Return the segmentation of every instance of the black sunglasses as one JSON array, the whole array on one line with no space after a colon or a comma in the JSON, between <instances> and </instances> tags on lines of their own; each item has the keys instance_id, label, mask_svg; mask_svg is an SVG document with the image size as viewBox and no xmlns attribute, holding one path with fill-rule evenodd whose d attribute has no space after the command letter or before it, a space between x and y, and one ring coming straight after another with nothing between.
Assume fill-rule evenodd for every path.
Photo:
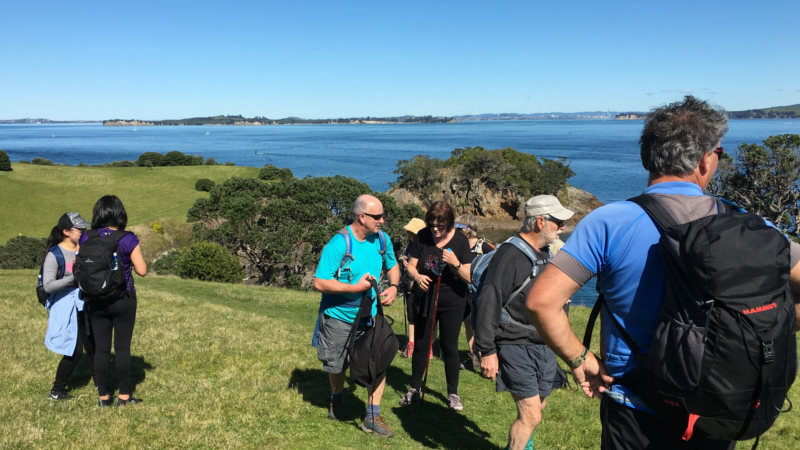
<instances>
[{"instance_id":1,"label":"black sunglasses","mask_svg":"<svg viewBox=\"0 0 800 450\"><path fill-rule=\"evenodd\" d=\"M557 225L558 228L560 228L564 226L565 225L565 221L558 219L548 215L548 216L543 217L546 218L544 219L550 221Z\"/></svg>"},{"instance_id":2,"label":"black sunglasses","mask_svg":"<svg viewBox=\"0 0 800 450\"><path fill-rule=\"evenodd\" d=\"M375 220L378 221L384 218L384 213L376 214L372 214L364 212L363 214L370 217Z\"/></svg>"},{"instance_id":3,"label":"black sunglasses","mask_svg":"<svg viewBox=\"0 0 800 450\"><path fill-rule=\"evenodd\" d=\"M726 153L725 155L724 148L725 147L718 147L713 150L713 151L718 157L719 160L724 159L728 157Z\"/></svg>"},{"instance_id":4,"label":"black sunglasses","mask_svg":"<svg viewBox=\"0 0 800 450\"><path fill-rule=\"evenodd\" d=\"M429 222L431 223L427 223L427 226L432 229L434 229L443 230L447 228L447 225L442 223L436 224L438 223Z\"/></svg>"}]
</instances>

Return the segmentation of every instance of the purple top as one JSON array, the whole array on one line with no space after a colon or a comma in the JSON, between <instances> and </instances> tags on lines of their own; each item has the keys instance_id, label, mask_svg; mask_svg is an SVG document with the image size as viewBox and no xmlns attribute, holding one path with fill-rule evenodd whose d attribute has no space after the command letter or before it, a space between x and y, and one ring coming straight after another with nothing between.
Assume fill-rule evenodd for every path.
<instances>
[{"instance_id":1,"label":"purple top","mask_svg":"<svg viewBox=\"0 0 800 450\"><path fill-rule=\"evenodd\" d=\"M130 292L135 292L135 288L132 276L132 265L130 257L131 253L139 244L139 238L132 232L126 232L126 235L119 241L120 259L123 264L123 272L126 283L126 290ZM100 236L104 237L110 235L114 230L105 227L98 230ZM84 243L88 238L87 234L83 233L79 241L79 245Z\"/></svg>"}]
</instances>

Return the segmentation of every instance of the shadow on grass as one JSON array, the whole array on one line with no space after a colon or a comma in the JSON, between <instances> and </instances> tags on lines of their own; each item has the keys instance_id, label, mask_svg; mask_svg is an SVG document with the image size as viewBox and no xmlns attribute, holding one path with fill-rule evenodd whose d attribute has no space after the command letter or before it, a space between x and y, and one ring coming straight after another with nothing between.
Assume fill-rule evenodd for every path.
<instances>
[{"instance_id":1,"label":"shadow on grass","mask_svg":"<svg viewBox=\"0 0 800 450\"><path fill-rule=\"evenodd\" d=\"M84 354L70 377L70 386L74 388L88 385L92 379L92 371L89 356ZM131 391L135 392L136 386L144 381L146 377L146 372L152 370L153 366L147 362L140 356L132 355L131 368ZM112 352L109 359L109 372L108 389L112 391L116 391L118 387L118 378L116 372L116 358Z\"/></svg>"},{"instance_id":2,"label":"shadow on grass","mask_svg":"<svg viewBox=\"0 0 800 450\"><path fill-rule=\"evenodd\" d=\"M303 397L303 401L322 409L321 416L326 417L330 401L330 385L328 373L320 369L295 369L292 373L287 388L296 389ZM360 397L366 397L366 391L362 390L363 394L356 392L357 385L351 382L348 377L344 387L345 397L343 417L344 421L356 420L360 422L363 418L367 403Z\"/></svg>"}]
</instances>

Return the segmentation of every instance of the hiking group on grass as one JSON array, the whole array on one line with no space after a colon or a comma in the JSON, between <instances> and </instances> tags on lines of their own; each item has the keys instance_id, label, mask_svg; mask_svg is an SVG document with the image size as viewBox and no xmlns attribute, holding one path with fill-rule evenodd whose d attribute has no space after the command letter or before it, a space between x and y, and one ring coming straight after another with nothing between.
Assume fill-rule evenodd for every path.
<instances>
[{"instance_id":1,"label":"hiking group on grass","mask_svg":"<svg viewBox=\"0 0 800 450\"><path fill-rule=\"evenodd\" d=\"M796 331L800 325L800 247L763 219L704 193L725 153L721 143L728 127L724 112L688 95L684 100L653 110L646 120L640 141L641 160L650 177L643 195L597 208L577 223L565 245L558 237L573 214L553 195L536 195L526 200L521 230L495 248L477 237L477 218L457 214L445 200L430 204L423 219L413 219L405 226L410 244L398 260L390 237L381 229L387 217L379 198L365 193L352 203L352 222L334 235L322 250L312 286L322 294L312 341L330 386L328 418L342 421L347 368L353 381L367 388L366 412L360 428L373 436L390 437L395 433L380 411L387 371L400 346L382 312L402 294L410 339L402 355L412 359L408 390L399 401L405 409L423 405L437 329L446 381L446 405L455 415L466 408L458 392L460 368L469 366L496 383L496 391L509 391L518 415L509 427L507 449L533 448L535 427L540 423L561 357L587 398L600 397L601 434L596 438L602 449L731 449L737 440L758 439L777 419L797 372ZM89 356L100 406L116 404L108 382L108 364L113 336L118 384L117 405L137 404L130 381L130 348L137 303L132 274L147 274L137 235L126 231L127 214L116 196L104 196L95 204L91 226L77 213L65 213L51 232L36 292L49 312L46 346L62 356L50 395L54 400L67 400L66 380L85 348ZM582 341L569 325L569 299L592 277L597 277L597 298ZM595 317L601 316L601 340L598 355L589 348ZM464 323L470 355L466 363L459 362L458 339Z\"/></svg>"}]
</instances>

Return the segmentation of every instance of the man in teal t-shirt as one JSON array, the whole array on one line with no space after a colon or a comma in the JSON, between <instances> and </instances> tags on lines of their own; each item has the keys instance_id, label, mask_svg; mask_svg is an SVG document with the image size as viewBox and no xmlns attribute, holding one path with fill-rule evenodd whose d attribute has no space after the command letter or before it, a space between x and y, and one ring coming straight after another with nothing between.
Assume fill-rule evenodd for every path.
<instances>
[{"instance_id":1,"label":"man in teal t-shirt","mask_svg":"<svg viewBox=\"0 0 800 450\"><path fill-rule=\"evenodd\" d=\"M347 365L345 346L353 322L357 314L363 293L369 289L373 302L372 316L376 313L375 294L371 289L370 278L379 278L384 266L391 286L382 292L380 302L385 306L390 306L396 297L400 274L390 238L385 239L385 254L381 252L380 228L384 221L384 212L381 202L373 195L362 195L357 198L353 205L353 222L346 229L349 235L351 258L340 268L348 246L343 235L337 234L324 247L315 275L314 288L322 293L317 336L318 346L318 357L329 376L331 388L331 400L329 410L329 418L342 421L343 405L343 390ZM380 403L385 385L385 377L368 399L366 417L361 426L362 430L377 436L389 437L393 434L380 417Z\"/></svg>"}]
</instances>

